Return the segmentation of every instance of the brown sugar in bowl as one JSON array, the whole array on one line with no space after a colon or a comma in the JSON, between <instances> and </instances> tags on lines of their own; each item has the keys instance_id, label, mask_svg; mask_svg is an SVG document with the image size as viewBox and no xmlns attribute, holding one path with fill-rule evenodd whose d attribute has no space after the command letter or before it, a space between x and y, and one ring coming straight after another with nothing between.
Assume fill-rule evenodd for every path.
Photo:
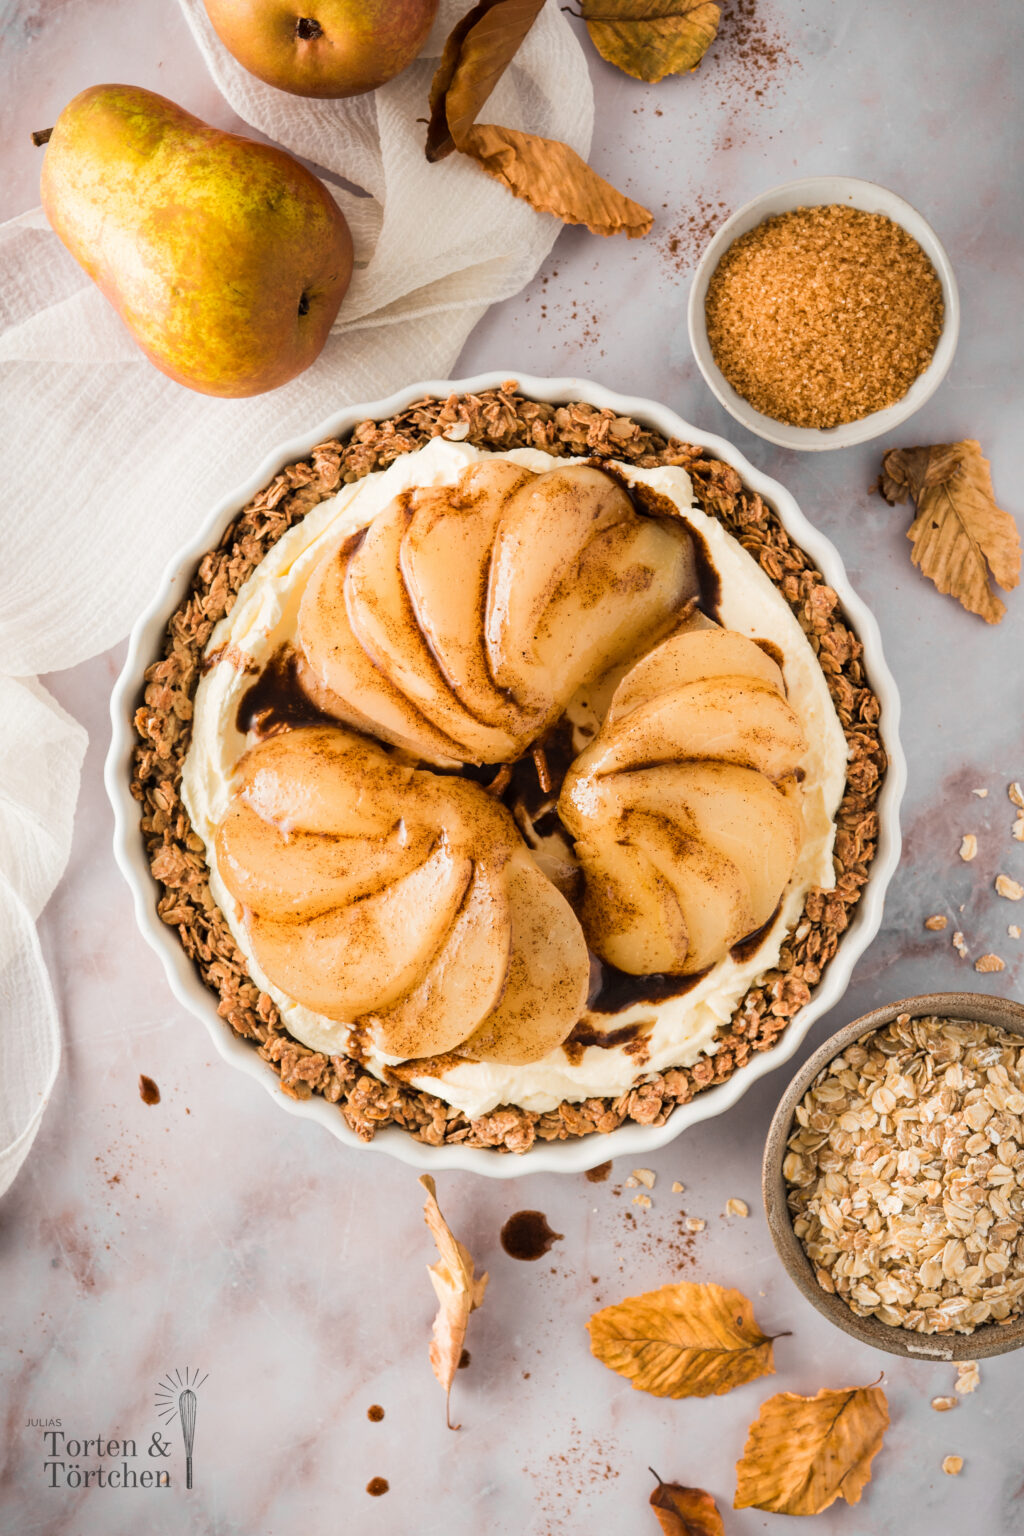
<instances>
[{"instance_id":1,"label":"brown sugar in bowl","mask_svg":"<svg viewBox=\"0 0 1024 1536\"><path fill-rule=\"evenodd\" d=\"M841 1296L828 1293L818 1283L812 1263L793 1228L783 1167L797 1106L822 1070L848 1047L905 1014L913 1018L933 1016L981 1023L1024 1038L1024 1005L1008 999L977 993L937 993L910 997L873 1010L830 1036L793 1077L779 1102L768 1131L762 1169L762 1192L769 1228L777 1252L789 1276L809 1302L832 1323L861 1342L903 1358L950 1361L974 1360L1009 1352L1024 1345L1024 1312L1005 1322L980 1324L970 1332L921 1333L855 1313Z\"/></svg>"},{"instance_id":2,"label":"brown sugar in bowl","mask_svg":"<svg viewBox=\"0 0 1024 1536\"><path fill-rule=\"evenodd\" d=\"M783 447L813 451L850 446L870 440L898 426L924 404L945 377L955 351L959 329L959 302L956 281L947 255L932 227L908 202L874 183L848 177L819 177L795 181L766 191L740 208L719 229L701 257L692 283L688 308L689 335L693 353L709 388L735 419L756 434ZM709 287L724 257L737 242L767 221L800 210L814 210L835 207L883 217L911 238L933 270L941 290L941 328L929 363L894 403L836 425L818 427L790 424L760 410L734 388L716 360L709 336L706 308ZM879 371L871 396L866 390L862 403L885 397L877 382L887 370Z\"/></svg>"}]
</instances>

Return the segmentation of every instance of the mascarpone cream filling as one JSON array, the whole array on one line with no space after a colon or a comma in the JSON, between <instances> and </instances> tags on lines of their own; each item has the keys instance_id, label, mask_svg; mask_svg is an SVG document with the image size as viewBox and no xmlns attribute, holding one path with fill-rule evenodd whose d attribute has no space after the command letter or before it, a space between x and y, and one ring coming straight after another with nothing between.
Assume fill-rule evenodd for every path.
<instances>
[{"instance_id":1,"label":"mascarpone cream filling","mask_svg":"<svg viewBox=\"0 0 1024 1536\"><path fill-rule=\"evenodd\" d=\"M574 1065L560 1047L539 1062L521 1066L466 1061L435 1077L414 1078L413 1086L431 1092L474 1119L504 1102L542 1113L562 1102L621 1095L647 1074L693 1063L702 1052L714 1053L714 1031L729 1020L748 989L777 962L783 939L798 921L810 887L833 887L834 816L845 787L847 745L821 668L791 608L756 562L718 522L695 506L688 474L678 467L643 468L614 464L629 484L642 483L674 503L703 540L720 580L719 618L725 627L774 645L781 653L788 698L808 741L801 792L805 832L799 859L775 920L753 955L738 961L727 955L683 995L656 1004L640 1003L598 1021L608 1031L636 1022L654 1023L645 1037L648 1053L641 1066L623 1047L588 1046ZM206 850L211 889L255 980L274 1000L290 1033L311 1048L332 1055L346 1052L348 1028L294 1002L263 975L252 954L239 907L223 885L217 868L214 835L234 793L234 770L248 743L235 724L240 704L253 681L281 645L295 638L300 599L309 576L329 544L367 524L401 492L419 486L452 484L470 463L497 455L439 438L349 486L313 509L273 547L241 588L231 612L214 630L205 654L223 653L200 682L196 693L192 743L183 768L182 798ZM567 461L530 448L499 455L540 473ZM370 1046L366 1065L378 1074L395 1060Z\"/></svg>"}]
</instances>

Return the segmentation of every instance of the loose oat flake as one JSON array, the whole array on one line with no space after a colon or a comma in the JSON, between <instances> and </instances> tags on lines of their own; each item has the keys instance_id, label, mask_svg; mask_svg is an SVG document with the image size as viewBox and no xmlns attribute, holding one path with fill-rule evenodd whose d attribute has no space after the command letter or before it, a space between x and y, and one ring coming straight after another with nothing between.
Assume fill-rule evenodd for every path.
<instances>
[{"instance_id":1,"label":"loose oat flake","mask_svg":"<svg viewBox=\"0 0 1024 1536\"><path fill-rule=\"evenodd\" d=\"M956 930L952 937L952 943L958 954L962 958L967 958L969 951L962 931Z\"/></svg>"},{"instance_id":2,"label":"loose oat flake","mask_svg":"<svg viewBox=\"0 0 1024 1536\"><path fill-rule=\"evenodd\" d=\"M733 1197L727 1201L725 1209L726 1214L730 1216L747 1217L749 1214L749 1208L746 1202L739 1198Z\"/></svg>"},{"instance_id":3,"label":"loose oat flake","mask_svg":"<svg viewBox=\"0 0 1024 1536\"><path fill-rule=\"evenodd\" d=\"M959 853L962 860L968 862L974 859L977 853L978 848L977 837L973 834L964 834L962 837Z\"/></svg>"},{"instance_id":4,"label":"loose oat flake","mask_svg":"<svg viewBox=\"0 0 1024 1536\"><path fill-rule=\"evenodd\" d=\"M1012 803L1020 809L1024 810L1024 789L1019 781L1012 781L1008 787L1008 796Z\"/></svg>"},{"instance_id":5,"label":"loose oat flake","mask_svg":"<svg viewBox=\"0 0 1024 1536\"><path fill-rule=\"evenodd\" d=\"M1005 970L1005 963L1000 957L993 953L985 953L975 963L975 971L981 973L996 973Z\"/></svg>"},{"instance_id":6,"label":"loose oat flake","mask_svg":"<svg viewBox=\"0 0 1024 1536\"><path fill-rule=\"evenodd\" d=\"M1024 1039L975 1022L928 1017L893 1022L850 1046L822 1070L797 1107L783 1167L794 1230L818 1273L855 1313L920 1333L971 1332L977 1325L1015 1318L1024 1307Z\"/></svg>"},{"instance_id":7,"label":"loose oat flake","mask_svg":"<svg viewBox=\"0 0 1024 1536\"><path fill-rule=\"evenodd\" d=\"M1002 874L998 874L995 881L995 889L1000 896L1009 900L1018 901L1024 898L1024 886L1009 876Z\"/></svg>"},{"instance_id":8,"label":"loose oat flake","mask_svg":"<svg viewBox=\"0 0 1024 1536\"><path fill-rule=\"evenodd\" d=\"M671 1192L676 1193L681 1193L685 1191L685 1187L680 1181L674 1181L671 1187Z\"/></svg>"},{"instance_id":9,"label":"loose oat flake","mask_svg":"<svg viewBox=\"0 0 1024 1536\"><path fill-rule=\"evenodd\" d=\"M632 1204L645 1209L650 1209L653 1203L649 1195L642 1193L638 1193L633 1199Z\"/></svg>"},{"instance_id":10,"label":"loose oat flake","mask_svg":"<svg viewBox=\"0 0 1024 1536\"><path fill-rule=\"evenodd\" d=\"M942 1462L942 1468L943 1472L949 1475L958 1475L961 1471L963 1467L963 1458L956 1455L947 1455Z\"/></svg>"},{"instance_id":11,"label":"loose oat flake","mask_svg":"<svg viewBox=\"0 0 1024 1536\"><path fill-rule=\"evenodd\" d=\"M646 1168L633 1169L632 1177L648 1189L653 1189L656 1181L656 1174L653 1170Z\"/></svg>"},{"instance_id":12,"label":"loose oat flake","mask_svg":"<svg viewBox=\"0 0 1024 1536\"><path fill-rule=\"evenodd\" d=\"M944 1412L956 1409L959 1405L958 1397L953 1396L937 1396L931 1400L931 1406L935 1411Z\"/></svg>"},{"instance_id":13,"label":"loose oat flake","mask_svg":"<svg viewBox=\"0 0 1024 1536\"><path fill-rule=\"evenodd\" d=\"M982 799L987 797L989 792L987 788L982 787L972 789L972 794L977 797Z\"/></svg>"},{"instance_id":14,"label":"loose oat flake","mask_svg":"<svg viewBox=\"0 0 1024 1536\"><path fill-rule=\"evenodd\" d=\"M938 914L933 914L926 919L923 926L928 930L937 932L945 930L947 926L947 919L944 915Z\"/></svg>"},{"instance_id":15,"label":"loose oat flake","mask_svg":"<svg viewBox=\"0 0 1024 1536\"><path fill-rule=\"evenodd\" d=\"M957 1394L962 1395L973 1393L980 1384L980 1371L977 1361L964 1361L957 1364L957 1378L954 1389Z\"/></svg>"}]
</instances>

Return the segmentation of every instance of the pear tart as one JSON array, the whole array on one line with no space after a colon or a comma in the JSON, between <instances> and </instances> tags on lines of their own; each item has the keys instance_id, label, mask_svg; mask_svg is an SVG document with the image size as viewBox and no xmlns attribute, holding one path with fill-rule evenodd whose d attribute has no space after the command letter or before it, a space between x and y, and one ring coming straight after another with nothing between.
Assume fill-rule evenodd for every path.
<instances>
[{"instance_id":1,"label":"pear tart","mask_svg":"<svg viewBox=\"0 0 1024 1536\"><path fill-rule=\"evenodd\" d=\"M362 1138L391 1123L421 1139L521 1151L542 1140L655 1122L771 1044L806 1000L839 943L875 852L876 802L885 767L877 704L836 597L768 508L727 465L591 405L548 406L507 388L477 396L424 401L289 465L252 501L201 564L147 679L132 779L164 921L176 927L231 1028L254 1044L293 1098L322 1093Z\"/></svg>"}]
</instances>

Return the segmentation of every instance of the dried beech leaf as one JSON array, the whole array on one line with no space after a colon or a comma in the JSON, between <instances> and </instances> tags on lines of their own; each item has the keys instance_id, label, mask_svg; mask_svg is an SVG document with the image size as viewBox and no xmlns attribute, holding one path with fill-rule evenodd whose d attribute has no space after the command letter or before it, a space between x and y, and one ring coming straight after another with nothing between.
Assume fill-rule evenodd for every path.
<instances>
[{"instance_id":1,"label":"dried beech leaf","mask_svg":"<svg viewBox=\"0 0 1024 1536\"><path fill-rule=\"evenodd\" d=\"M879 487L884 498L893 505L911 497L918 513L907 534L912 543L911 559L942 593L953 595L965 608L992 623L999 623L1007 610L990 586L989 576L1006 591L1016 587L1020 578L1021 540L1013 516L996 506L989 465L975 440L886 452Z\"/></svg>"},{"instance_id":2,"label":"dried beech leaf","mask_svg":"<svg viewBox=\"0 0 1024 1536\"><path fill-rule=\"evenodd\" d=\"M714 1499L704 1490L663 1483L659 1478L658 1485L650 1497L650 1503L655 1512L664 1536L725 1536L723 1522Z\"/></svg>"},{"instance_id":3,"label":"dried beech leaf","mask_svg":"<svg viewBox=\"0 0 1024 1536\"><path fill-rule=\"evenodd\" d=\"M582 14L595 47L606 60L632 76L647 82L656 83L668 75L695 70L718 32L721 13L719 5L703 0L580 0Z\"/></svg>"},{"instance_id":4,"label":"dried beech leaf","mask_svg":"<svg viewBox=\"0 0 1024 1536\"><path fill-rule=\"evenodd\" d=\"M674 1398L719 1395L774 1371L771 1340L758 1330L749 1300L738 1291L711 1284L681 1282L632 1298L593 1314L588 1323L592 1353L607 1366L631 1380L635 1389Z\"/></svg>"},{"instance_id":5,"label":"dried beech leaf","mask_svg":"<svg viewBox=\"0 0 1024 1536\"><path fill-rule=\"evenodd\" d=\"M871 1463L882 1443L889 1420L886 1395L877 1385L844 1390L822 1389L813 1399L786 1392L777 1394L762 1405L758 1419L750 1428L742 1459L737 1465L735 1508L751 1507L792 1515L813 1515L822 1512L840 1497L855 1505L871 1476Z\"/></svg>"},{"instance_id":6,"label":"dried beech leaf","mask_svg":"<svg viewBox=\"0 0 1024 1536\"><path fill-rule=\"evenodd\" d=\"M423 1175L418 1182L428 1191L424 1209L424 1218L436 1242L440 1256L439 1261L428 1269L439 1306L434 1324L429 1356L434 1373L446 1393L446 1419L451 1429L449 1410L451 1388L462 1354L469 1316L482 1303L488 1279L487 1273L475 1278L473 1260L466 1249L454 1236L445 1222L436 1199L436 1186L432 1177Z\"/></svg>"},{"instance_id":7,"label":"dried beech leaf","mask_svg":"<svg viewBox=\"0 0 1024 1536\"><path fill-rule=\"evenodd\" d=\"M482 0L461 19L449 36L431 87L426 156L433 163L452 153L474 122L543 7L544 0Z\"/></svg>"},{"instance_id":8,"label":"dried beech leaf","mask_svg":"<svg viewBox=\"0 0 1024 1536\"><path fill-rule=\"evenodd\" d=\"M552 213L566 223L585 225L591 232L607 236L624 231L631 239L647 234L653 222L653 215L602 179L565 143L493 125L474 125L460 147L519 198L525 199L538 211Z\"/></svg>"}]
</instances>

